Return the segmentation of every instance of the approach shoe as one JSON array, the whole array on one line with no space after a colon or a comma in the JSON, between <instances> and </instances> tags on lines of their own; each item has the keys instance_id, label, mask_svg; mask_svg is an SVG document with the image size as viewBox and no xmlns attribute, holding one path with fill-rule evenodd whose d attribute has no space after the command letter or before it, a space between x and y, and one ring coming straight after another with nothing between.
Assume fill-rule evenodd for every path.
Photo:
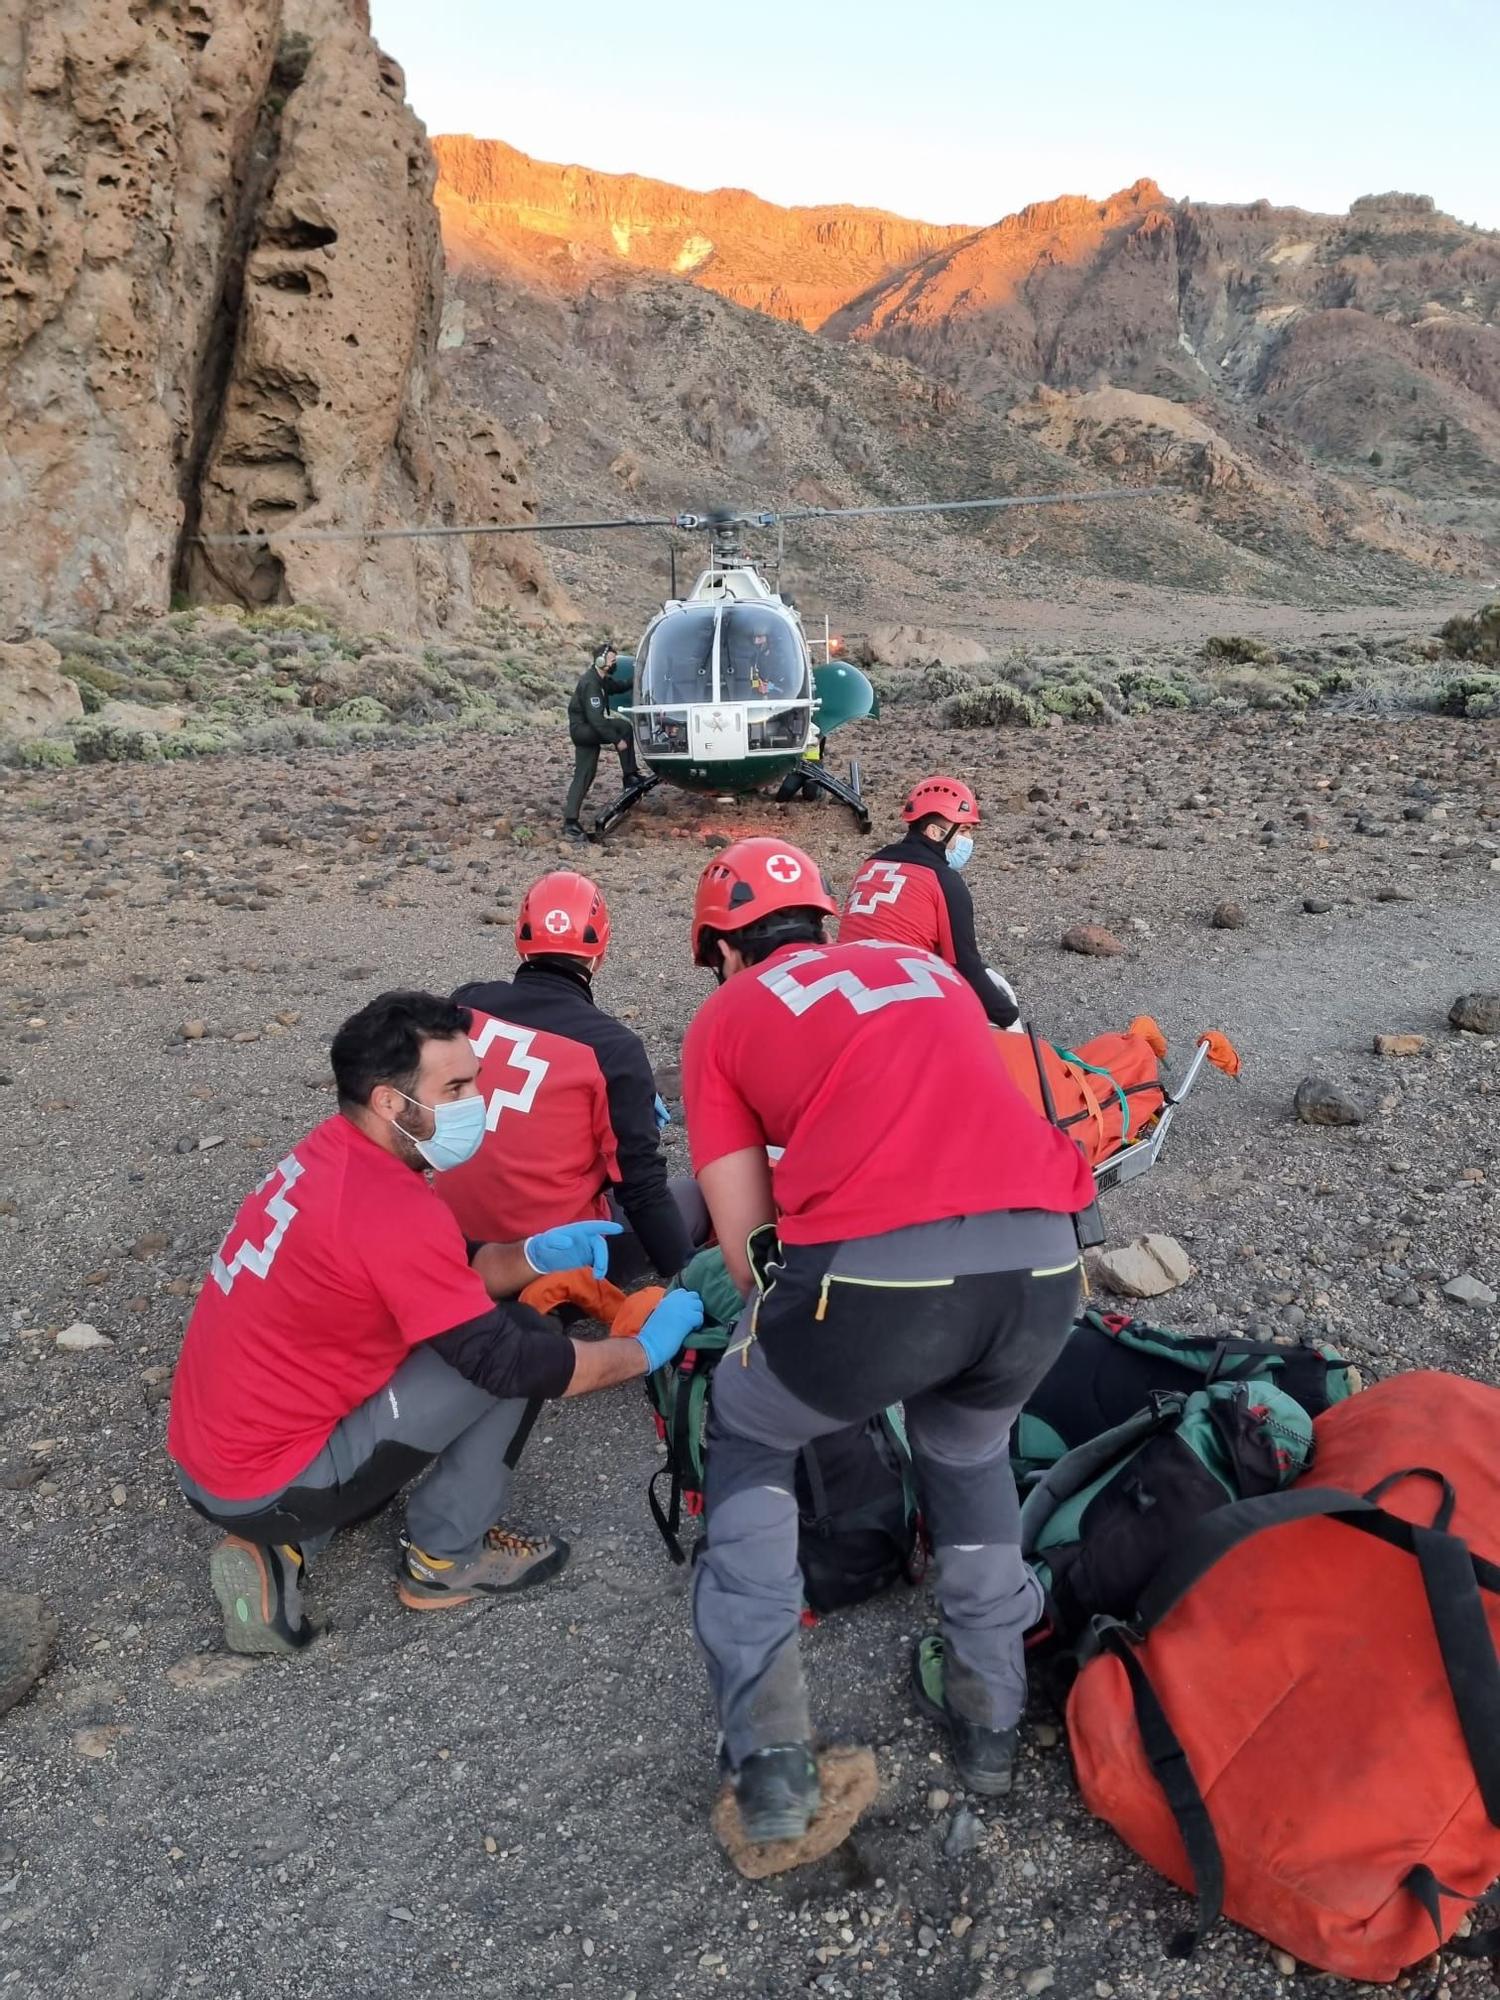
<instances>
[{"instance_id":1,"label":"approach shoe","mask_svg":"<svg viewBox=\"0 0 1500 2000\"><path fill-rule=\"evenodd\" d=\"M928 1635L913 1648L911 1674L918 1709L947 1729L952 1760L961 1783L971 1792L984 1797L1003 1797L1011 1792L1019 1738L1019 1728L996 1729L977 1724L950 1711L943 1692L943 1641L940 1635Z\"/></svg>"},{"instance_id":2,"label":"approach shoe","mask_svg":"<svg viewBox=\"0 0 1500 2000\"><path fill-rule=\"evenodd\" d=\"M403 1537L401 1569L396 1594L409 1609L423 1610L454 1608L487 1598L511 1594L549 1580L563 1569L569 1558L569 1544L555 1537L533 1536L498 1525L489 1529L479 1550L466 1558L446 1559L430 1556Z\"/></svg>"},{"instance_id":3,"label":"approach shoe","mask_svg":"<svg viewBox=\"0 0 1500 2000\"><path fill-rule=\"evenodd\" d=\"M210 1556L210 1578L224 1618L226 1642L231 1652L254 1655L292 1655L304 1650L317 1633L304 1612L301 1595L304 1560L300 1549L292 1545L257 1545L231 1534L218 1544Z\"/></svg>"},{"instance_id":4,"label":"approach shoe","mask_svg":"<svg viewBox=\"0 0 1500 2000\"><path fill-rule=\"evenodd\" d=\"M563 824L563 834L566 838L579 841L586 841L589 836L579 820L565 820Z\"/></svg>"},{"instance_id":5,"label":"approach shoe","mask_svg":"<svg viewBox=\"0 0 1500 2000\"><path fill-rule=\"evenodd\" d=\"M802 1837L822 1800L816 1761L807 1743L767 1747L748 1756L734 1773L733 1784L744 1836L750 1843L758 1845Z\"/></svg>"}]
</instances>

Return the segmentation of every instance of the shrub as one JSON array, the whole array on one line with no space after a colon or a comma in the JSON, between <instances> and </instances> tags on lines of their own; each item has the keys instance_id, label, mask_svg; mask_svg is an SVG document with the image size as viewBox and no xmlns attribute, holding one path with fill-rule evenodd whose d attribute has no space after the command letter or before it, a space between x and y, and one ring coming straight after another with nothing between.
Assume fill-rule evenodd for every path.
<instances>
[{"instance_id":1,"label":"shrub","mask_svg":"<svg viewBox=\"0 0 1500 2000\"><path fill-rule=\"evenodd\" d=\"M955 693L941 703L937 712L938 720L950 727L962 728L1007 727L1039 727L1045 719L1044 711L1036 700L1004 681Z\"/></svg>"},{"instance_id":2,"label":"shrub","mask_svg":"<svg viewBox=\"0 0 1500 2000\"><path fill-rule=\"evenodd\" d=\"M22 742L18 747L19 762L23 767L37 769L51 769L72 767L76 762L77 756L74 744L67 740L52 738L34 738Z\"/></svg>"},{"instance_id":3,"label":"shrub","mask_svg":"<svg viewBox=\"0 0 1500 2000\"><path fill-rule=\"evenodd\" d=\"M368 695L358 695L346 700L327 711L327 721L338 724L376 724L388 720L390 712L384 703Z\"/></svg>"},{"instance_id":4,"label":"shrub","mask_svg":"<svg viewBox=\"0 0 1500 2000\"><path fill-rule=\"evenodd\" d=\"M1461 677L1446 683L1438 691L1436 705L1439 713L1473 719L1481 719L1500 714L1500 674L1481 673Z\"/></svg>"},{"instance_id":5,"label":"shrub","mask_svg":"<svg viewBox=\"0 0 1500 2000\"><path fill-rule=\"evenodd\" d=\"M85 763L159 761L163 755L160 738L151 731L139 728L97 725L79 727L74 739L77 760Z\"/></svg>"},{"instance_id":6,"label":"shrub","mask_svg":"<svg viewBox=\"0 0 1500 2000\"><path fill-rule=\"evenodd\" d=\"M1473 617L1454 616L1441 629L1440 636L1452 656L1500 663L1500 600L1485 606Z\"/></svg>"},{"instance_id":7,"label":"shrub","mask_svg":"<svg viewBox=\"0 0 1500 2000\"><path fill-rule=\"evenodd\" d=\"M1110 712L1102 690L1093 683L1084 681L1067 681L1044 684L1039 691L1039 700L1044 709L1072 721L1104 719Z\"/></svg>"},{"instance_id":8,"label":"shrub","mask_svg":"<svg viewBox=\"0 0 1500 2000\"><path fill-rule=\"evenodd\" d=\"M1238 635L1215 635L1206 639L1203 649L1205 657L1235 664L1255 666L1275 663L1276 651L1257 640Z\"/></svg>"},{"instance_id":9,"label":"shrub","mask_svg":"<svg viewBox=\"0 0 1500 2000\"><path fill-rule=\"evenodd\" d=\"M161 738L161 752L165 759L174 760L201 755L217 754L242 747L241 738L234 731L210 726L194 726L190 724Z\"/></svg>"},{"instance_id":10,"label":"shrub","mask_svg":"<svg viewBox=\"0 0 1500 2000\"><path fill-rule=\"evenodd\" d=\"M1122 697L1132 710L1147 711L1158 709L1184 709L1190 706L1190 696L1179 683L1166 681L1146 670L1128 667L1118 675L1118 686Z\"/></svg>"},{"instance_id":11,"label":"shrub","mask_svg":"<svg viewBox=\"0 0 1500 2000\"><path fill-rule=\"evenodd\" d=\"M272 606L247 614L243 621L246 631L261 633L316 632L334 635L337 630L336 621L328 614L309 606L294 605L290 606Z\"/></svg>"}]
</instances>

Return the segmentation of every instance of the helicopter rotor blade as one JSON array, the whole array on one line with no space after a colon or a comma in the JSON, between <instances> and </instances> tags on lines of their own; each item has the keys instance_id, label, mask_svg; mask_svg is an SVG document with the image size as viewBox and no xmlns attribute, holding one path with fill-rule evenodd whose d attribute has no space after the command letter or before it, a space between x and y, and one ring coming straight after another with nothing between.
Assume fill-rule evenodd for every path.
<instances>
[{"instance_id":1,"label":"helicopter rotor blade","mask_svg":"<svg viewBox=\"0 0 1500 2000\"><path fill-rule=\"evenodd\" d=\"M975 510L997 510L1046 506L1131 501L1153 496L1163 490L1157 487L985 498L958 501L903 503L841 508L813 508L787 511L769 518L781 522Z\"/></svg>"},{"instance_id":2,"label":"helicopter rotor blade","mask_svg":"<svg viewBox=\"0 0 1500 2000\"><path fill-rule=\"evenodd\" d=\"M490 523L409 528L369 529L270 528L249 533L200 535L194 539L206 546L241 546L268 547L274 540L313 543L423 539L473 535L541 534L619 529L658 529L697 525L697 516L682 516L536 523Z\"/></svg>"}]
</instances>

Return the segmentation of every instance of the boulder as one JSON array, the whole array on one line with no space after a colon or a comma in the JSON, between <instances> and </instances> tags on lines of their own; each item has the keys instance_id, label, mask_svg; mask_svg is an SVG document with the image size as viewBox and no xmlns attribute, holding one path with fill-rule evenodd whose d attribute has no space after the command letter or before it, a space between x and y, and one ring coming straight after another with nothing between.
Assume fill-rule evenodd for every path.
<instances>
[{"instance_id":1,"label":"boulder","mask_svg":"<svg viewBox=\"0 0 1500 2000\"><path fill-rule=\"evenodd\" d=\"M1477 1034L1488 1035L1500 1034L1500 993L1472 993L1456 997L1449 1012L1449 1021L1456 1028Z\"/></svg>"},{"instance_id":2,"label":"boulder","mask_svg":"<svg viewBox=\"0 0 1500 2000\"><path fill-rule=\"evenodd\" d=\"M60 654L46 641L34 640L15 643L0 643L0 738L23 740L38 736L82 717L84 710L77 684L59 672Z\"/></svg>"},{"instance_id":3,"label":"boulder","mask_svg":"<svg viewBox=\"0 0 1500 2000\"><path fill-rule=\"evenodd\" d=\"M1428 1046L1426 1037L1417 1033L1377 1033L1373 1039L1373 1050L1375 1054L1391 1058L1400 1058L1416 1056L1424 1052Z\"/></svg>"},{"instance_id":4,"label":"boulder","mask_svg":"<svg viewBox=\"0 0 1500 2000\"><path fill-rule=\"evenodd\" d=\"M185 720L184 712L171 706L112 699L104 702L96 718L101 725L130 730L140 730L155 734L169 733L183 727Z\"/></svg>"},{"instance_id":5,"label":"boulder","mask_svg":"<svg viewBox=\"0 0 1500 2000\"><path fill-rule=\"evenodd\" d=\"M1116 1295L1135 1298L1155 1297L1177 1288L1192 1276L1193 1267L1186 1251L1174 1238L1160 1234L1148 1234L1118 1248L1099 1251L1090 1257L1090 1274Z\"/></svg>"},{"instance_id":6,"label":"boulder","mask_svg":"<svg viewBox=\"0 0 1500 2000\"><path fill-rule=\"evenodd\" d=\"M860 1816L878 1795L878 1778L873 1751L863 1746L838 1746L825 1751L818 1760L823 1800L803 1838L753 1845L745 1838L731 1784L726 1783L712 1811L711 1822L715 1834L735 1868L747 1879L756 1880L806 1865L825 1856L845 1840Z\"/></svg>"},{"instance_id":7,"label":"boulder","mask_svg":"<svg viewBox=\"0 0 1500 2000\"><path fill-rule=\"evenodd\" d=\"M1081 955L1096 956L1111 956L1124 954L1126 947L1111 931L1101 925L1086 923L1071 927L1061 938L1062 948Z\"/></svg>"},{"instance_id":8,"label":"boulder","mask_svg":"<svg viewBox=\"0 0 1500 2000\"><path fill-rule=\"evenodd\" d=\"M56 1637L56 1619L39 1598L32 1595L0 1591L0 1714L4 1714L28 1693L46 1669Z\"/></svg>"},{"instance_id":9,"label":"boulder","mask_svg":"<svg viewBox=\"0 0 1500 2000\"><path fill-rule=\"evenodd\" d=\"M1497 1293L1471 1274L1464 1274L1445 1284L1442 1288L1445 1296L1459 1303L1488 1306L1497 1303Z\"/></svg>"},{"instance_id":10,"label":"boulder","mask_svg":"<svg viewBox=\"0 0 1500 2000\"><path fill-rule=\"evenodd\" d=\"M1236 901L1224 900L1219 903L1213 911L1211 920L1213 928L1224 929L1237 929L1245 927L1247 919L1244 906Z\"/></svg>"},{"instance_id":11,"label":"boulder","mask_svg":"<svg viewBox=\"0 0 1500 2000\"><path fill-rule=\"evenodd\" d=\"M1293 1109L1298 1120L1311 1125L1332 1126L1352 1126L1362 1124L1365 1115L1363 1109L1351 1096L1322 1079L1309 1077L1300 1083L1295 1094Z\"/></svg>"}]
</instances>

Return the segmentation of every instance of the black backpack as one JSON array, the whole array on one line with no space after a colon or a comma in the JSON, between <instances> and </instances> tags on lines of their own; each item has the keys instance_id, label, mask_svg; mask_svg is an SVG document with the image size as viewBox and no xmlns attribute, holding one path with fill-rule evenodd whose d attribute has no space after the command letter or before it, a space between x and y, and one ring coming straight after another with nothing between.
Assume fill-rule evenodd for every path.
<instances>
[{"instance_id":1,"label":"black backpack","mask_svg":"<svg viewBox=\"0 0 1500 2000\"><path fill-rule=\"evenodd\" d=\"M1080 1314L1058 1359L1029 1398L1011 1437L1011 1460L1022 1491L1065 1453L1127 1422L1160 1394L1188 1395L1215 1384L1256 1378L1270 1381L1313 1418L1360 1387L1357 1371L1332 1348L1307 1342L1284 1346L1245 1338L1174 1332L1116 1313L1090 1308Z\"/></svg>"},{"instance_id":2,"label":"black backpack","mask_svg":"<svg viewBox=\"0 0 1500 2000\"><path fill-rule=\"evenodd\" d=\"M811 1442L798 1453L795 1487L799 1518L799 1559L808 1609L819 1614L859 1602L916 1573L919 1519L903 1418L895 1406L862 1424L850 1425ZM674 1562L688 1561L679 1533L683 1516L697 1516L703 1509L704 1441L712 1374L729 1341L741 1305L716 1248L700 1252L685 1269L681 1282L704 1298L706 1320L675 1358L646 1378L646 1395L667 1458L648 1485L648 1499L656 1525Z\"/></svg>"}]
</instances>

